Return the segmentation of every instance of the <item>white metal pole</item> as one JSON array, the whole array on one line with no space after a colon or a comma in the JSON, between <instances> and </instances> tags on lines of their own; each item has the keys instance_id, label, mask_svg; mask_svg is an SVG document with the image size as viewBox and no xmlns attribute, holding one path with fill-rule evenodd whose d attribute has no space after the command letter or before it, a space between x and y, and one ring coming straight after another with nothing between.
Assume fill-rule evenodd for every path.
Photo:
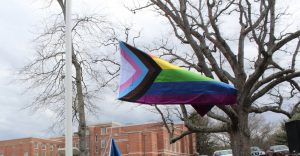
<instances>
[{"instance_id":1,"label":"white metal pole","mask_svg":"<svg viewBox=\"0 0 300 156\"><path fill-rule=\"evenodd\" d=\"M110 145L108 150L109 150L108 156L112 155L111 154L112 142L112 137L111 135L110 142L111 140Z\"/></svg>"},{"instance_id":2,"label":"white metal pole","mask_svg":"<svg viewBox=\"0 0 300 156\"><path fill-rule=\"evenodd\" d=\"M66 16L65 14L66 20L65 36L66 42L65 40L66 46L66 59L65 66L66 70L65 77L65 110L66 116L65 123L65 156L73 156L73 147L72 133L73 135L72 128L72 40L71 29L72 25L71 16L71 1L73 0L67 0L65 1L66 9Z\"/></svg>"}]
</instances>

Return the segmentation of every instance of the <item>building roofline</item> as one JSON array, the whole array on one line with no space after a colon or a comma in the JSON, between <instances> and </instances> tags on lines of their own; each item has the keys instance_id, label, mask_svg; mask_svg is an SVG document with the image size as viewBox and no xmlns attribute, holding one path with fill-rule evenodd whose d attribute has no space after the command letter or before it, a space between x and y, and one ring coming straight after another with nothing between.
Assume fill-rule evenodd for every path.
<instances>
[{"instance_id":1,"label":"building roofline","mask_svg":"<svg viewBox=\"0 0 300 156\"><path fill-rule=\"evenodd\" d=\"M143 125L148 125L152 124L157 125L161 124L163 127L163 123L161 122L153 122L139 123L127 124L125 125L117 122L113 122L114 121L110 122L97 123L93 124L87 126L89 127L106 126L111 126L111 128L116 128L129 127ZM60 139L64 138L64 136L57 136L59 137L42 138L32 137L16 138L10 139L0 140L0 142L6 142L20 140L41 140L55 142L59 142L61 143L62 141L57 140ZM175 125L183 124L183 122L176 122Z\"/></svg>"},{"instance_id":2,"label":"building roofline","mask_svg":"<svg viewBox=\"0 0 300 156\"><path fill-rule=\"evenodd\" d=\"M118 126L115 128L122 127L128 127L135 126L144 125L157 124L162 124L162 122L148 122L144 123L134 123L120 126Z\"/></svg>"},{"instance_id":3,"label":"building roofline","mask_svg":"<svg viewBox=\"0 0 300 156\"><path fill-rule=\"evenodd\" d=\"M8 142L22 140L31 140L29 141L38 140L45 141L56 142L60 142L62 141L52 140L50 139L52 138L44 138L30 137L26 137L24 138L18 138L10 139L0 140L0 142Z\"/></svg>"},{"instance_id":4,"label":"building roofline","mask_svg":"<svg viewBox=\"0 0 300 156\"><path fill-rule=\"evenodd\" d=\"M118 124L115 125L117 126L112 126L112 128L128 127L135 126L143 125L156 124L160 124L164 125L163 124L162 122L152 122L140 123L124 124L119 124L121 123L115 122L108 122L106 123L101 123L90 125L87 126L89 127L93 127L105 125L112 125L112 123L118 123ZM183 124L183 122L175 122L174 124L176 125Z\"/></svg>"},{"instance_id":5,"label":"building roofline","mask_svg":"<svg viewBox=\"0 0 300 156\"><path fill-rule=\"evenodd\" d=\"M22 138L18 138L8 139L0 140L0 142L3 142L15 140L31 140L34 138L32 137L26 137Z\"/></svg>"},{"instance_id":6,"label":"building roofline","mask_svg":"<svg viewBox=\"0 0 300 156\"><path fill-rule=\"evenodd\" d=\"M118 122L110 121L112 122L110 122L96 123L88 125L86 126L91 127L95 127L100 126L111 125L112 127L116 127L113 125L115 125L119 126L124 125Z\"/></svg>"}]
</instances>

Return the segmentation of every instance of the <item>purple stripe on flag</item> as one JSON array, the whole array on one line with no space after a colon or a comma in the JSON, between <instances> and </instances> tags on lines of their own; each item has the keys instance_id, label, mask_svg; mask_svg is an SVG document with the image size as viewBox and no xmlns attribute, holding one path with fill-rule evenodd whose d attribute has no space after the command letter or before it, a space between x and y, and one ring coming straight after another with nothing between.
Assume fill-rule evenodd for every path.
<instances>
[{"instance_id":1,"label":"purple stripe on flag","mask_svg":"<svg viewBox=\"0 0 300 156\"><path fill-rule=\"evenodd\" d=\"M215 105L222 105L235 104L236 102L236 95L227 95L221 94L223 95L209 94L199 94L195 95L175 95L177 96L171 95L145 95L138 99L136 102L150 104L192 104Z\"/></svg>"}]
</instances>

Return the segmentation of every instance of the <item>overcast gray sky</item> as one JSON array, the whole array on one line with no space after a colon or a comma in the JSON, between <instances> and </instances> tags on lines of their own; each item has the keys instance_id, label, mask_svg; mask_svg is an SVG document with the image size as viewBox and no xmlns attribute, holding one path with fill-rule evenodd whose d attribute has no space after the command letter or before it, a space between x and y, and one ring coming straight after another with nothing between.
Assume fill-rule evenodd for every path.
<instances>
[{"instance_id":1,"label":"overcast gray sky","mask_svg":"<svg viewBox=\"0 0 300 156\"><path fill-rule=\"evenodd\" d=\"M0 140L24 137L47 137L53 135L46 130L50 126L53 119L53 113L48 110L34 113L28 109L21 109L32 102L31 93L23 94L25 87L21 84L14 81L17 77L17 70L19 69L27 63L34 53L32 40L34 37L34 30L38 27L43 27L42 22L49 12L47 9L43 9L44 5L40 4L38 0L11 0L7 1L1 1L0 8L0 65ZM101 122L107 122L112 121L124 123L132 123L149 122L159 120L158 116L150 112L143 107L139 107L135 104L117 104L115 100L108 96L101 106L101 110L99 116L96 118L90 118L88 119L90 123ZM88 2L76 3L75 2L73 7L76 11L78 5L82 10L91 9L97 12L103 12L106 14L113 14L113 16L121 15L118 20L126 23L126 18L133 18L130 12L129 12L122 8L122 4L117 2L116 0L108 1L91 1ZM147 24L147 20L138 15L134 18L137 18L136 22L141 22Z\"/></svg>"},{"instance_id":2,"label":"overcast gray sky","mask_svg":"<svg viewBox=\"0 0 300 156\"><path fill-rule=\"evenodd\" d=\"M47 9L43 9L44 5L38 2L43 0L9 0L0 2L0 63L0 140L32 136L37 137L47 137L53 135L47 131L53 119L53 113L48 110L33 113L27 109L21 109L26 105L30 104L32 99L30 94L22 94L24 91L24 86L14 81L17 77L16 73L18 69L25 65L34 53L32 40L34 31L36 26L42 27L41 21L50 13ZM73 0L74 4L73 8L76 10L93 10L96 12L102 12L115 18L113 20L129 24L133 24L143 31L144 40L149 40L153 37L155 31L160 35L163 31L163 27L160 20L149 12L132 14L124 8L120 0L91 0L78 3ZM97 118L89 118L89 123L114 121L124 123L135 123L157 121L160 117L150 112L143 107L139 107L135 104L119 104L110 97L105 100L101 106L101 112ZM292 16L298 17L299 13ZM298 30L300 26L298 20L298 26ZM292 1L296 3L298 1Z\"/></svg>"}]
</instances>

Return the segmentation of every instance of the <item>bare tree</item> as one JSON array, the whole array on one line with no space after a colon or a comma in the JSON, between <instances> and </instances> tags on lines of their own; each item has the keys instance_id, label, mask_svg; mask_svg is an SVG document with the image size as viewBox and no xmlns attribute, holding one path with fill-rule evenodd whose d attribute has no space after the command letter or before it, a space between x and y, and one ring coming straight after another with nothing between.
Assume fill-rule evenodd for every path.
<instances>
[{"instance_id":1,"label":"bare tree","mask_svg":"<svg viewBox=\"0 0 300 156\"><path fill-rule=\"evenodd\" d=\"M78 123L79 148L81 156L87 155L87 144L86 109L90 112L97 112L98 106L93 103L94 98L99 98L101 89L106 86L109 81L110 77L104 77L105 68L104 66L100 66L94 62L94 51L97 47L97 52L101 51L101 47L108 51L110 46L114 49L118 42L116 38L115 30L112 27L111 23L98 14L93 14L84 16L77 15L73 15L74 24L72 28L72 61L74 74L72 75L73 79L73 122ZM30 85L30 89L37 89L39 93L35 98L34 102L30 106L36 110L45 109L50 109L57 114L57 122L60 122L64 120L64 85L65 47L65 12L66 0L51 1L49 6L56 5L60 6L61 12L50 16L47 20L44 31L38 35L34 41L36 44L36 54L33 60L21 70L20 74L22 75L24 81L28 81ZM104 52L102 57L105 57Z\"/></svg>"},{"instance_id":2,"label":"bare tree","mask_svg":"<svg viewBox=\"0 0 300 156\"><path fill-rule=\"evenodd\" d=\"M276 125L266 121L264 117L260 115L255 114L251 114L249 118L249 127L251 134L251 145L253 146L257 146L265 150L267 150L273 143L272 135L275 133Z\"/></svg>"},{"instance_id":3,"label":"bare tree","mask_svg":"<svg viewBox=\"0 0 300 156\"><path fill-rule=\"evenodd\" d=\"M197 133L195 134L196 140L196 147L197 153L199 153L201 155L212 155L215 150L216 150L218 146L218 142L215 140L213 138L212 134L208 133ZM208 117L201 117L197 112L193 112L191 115L192 119L194 123L195 124L201 126L208 126L212 124L213 124L209 119Z\"/></svg>"},{"instance_id":4,"label":"bare tree","mask_svg":"<svg viewBox=\"0 0 300 156\"><path fill-rule=\"evenodd\" d=\"M294 25L283 26L280 19L287 15L287 10L280 11L279 6L275 0L262 0L258 1L242 0L157 0L148 0L146 4L135 7L131 10L135 13L147 8L152 8L169 22L170 27L178 41L190 51L185 53L176 52L166 41L155 49L160 51L172 61L180 62L183 66L197 71L209 77L217 79L226 83L233 84L238 90L237 104L230 106L217 106L222 113L214 111L209 112L208 116L221 122L220 124L208 126L199 126L192 123L187 107L181 104L181 115L179 116L184 122L188 130L179 136L172 136L171 143L188 134L200 132L206 133L229 132L233 154L237 156L250 156L250 132L248 119L250 113L263 113L269 111L283 114L289 118L293 116L295 110L299 109L299 104L290 104L291 110L284 109L283 104L285 98L282 95L283 90L289 90L285 93L291 93L289 97L299 98L300 87L298 83L300 72L296 66L300 43L300 30L294 29L287 29ZM235 33L231 35L229 29L234 29ZM166 124L166 126L171 126L171 124Z\"/></svg>"}]
</instances>

